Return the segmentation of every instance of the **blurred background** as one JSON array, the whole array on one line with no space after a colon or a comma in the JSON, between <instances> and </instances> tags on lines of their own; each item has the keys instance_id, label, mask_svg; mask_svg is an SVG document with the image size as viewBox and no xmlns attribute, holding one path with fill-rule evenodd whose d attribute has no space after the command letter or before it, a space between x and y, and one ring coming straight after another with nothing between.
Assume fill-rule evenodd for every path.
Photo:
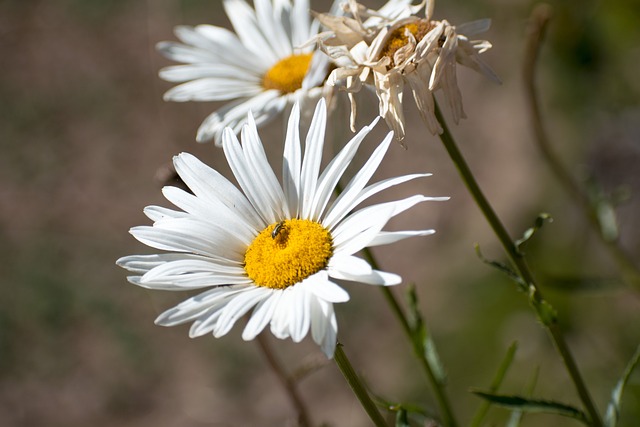
<instances>
[{"instance_id":1,"label":"blurred background","mask_svg":"<svg viewBox=\"0 0 640 427\"><path fill-rule=\"evenodd\" d=\"M194 142L197 126L219 103L163 103L161 94L171 86L157 77L158 70L170 63L154 51L157 41L174 40L173 26L206 23L230 27L219 1L189 0L3 0L0 4L0 252L0 425L9 427L152 426L295 426L295 411L255 343L240 340L241 324L223 338L188 339L188 327L162 328L152 324L157 315L187 295L147 291L126 283L126 273L114 265L119 256L153 252L126 233L130 227L149 223L141 209L150 204L168 205L161 195L162 179L173 155L187 150L231 178L222 150ZM562 327L596 402L603 413L611 390L640 341L640 294L618 281L615 264L574 204L554 178L535 145L523 91L522 72L527 21L535 2L522 0L450 0L436 3L435 17L456 24L490 16L493 28L483 36L495 46L483 56L503 80L501 87L464 68L458 73L468 118L452 129L478 180L513 236L520 236L542 211L553 217L527 246L526 253L548 299L559 310ZM448 373L448 393L464 426L481 401L469 392L469 387L487 388L508 346L516 340L520 346L501 392L523 394L538 367L539 375L534 395L580 405L550 340L536 321L526 299L507 278L478 259L473 246L478 242L486 258L503 260L502 251L458 177L438 139L427 135L409 96L407 149L393 145L376 178L427 171L435 176L403 186L380 201L416 193L452 196L449 202L425 204L394 220L388 229L437 228L437 234L374 251L383 269L401 274L405 283L393 290L403 300L408 284L415 283L423 312ZM617 211L622 246L640 264L640 25L640 4L635 0L583 1L578 9L571 0L552 1L554 13L537 68L542 111L554 150L591 195L621 199ZM346 283L352 301L337 307L341 343L372 391L390 401L419 403L435 413L435 401L406 339L379 292L371 287ZM298 383L315 425L366 426L370 423L333 363L325 363L314 343L295 344L267 337L275 352L290 372L303 365L320 365ZM640 419L640 376L636 371L623 398L621 425L632 426ZM282 122L278 120L260 131L277 171L281 164ZM524 418L523 426L571 426L580 424L556 416L531 415ZM360 165L387 131L380 124L357 160ZM362 95L371 106L360 109L360 126L375 117L376 99ZM485 425L503 426L509 413L493 407ZM331 129L345 129L348 111L344 108ZM312 1L314 10L327 11L330 1ZM339 148L339 138L327 147L327 157ZM383 2L370 0L367 4L378 8Z\"/></svg>"}]
</instances>

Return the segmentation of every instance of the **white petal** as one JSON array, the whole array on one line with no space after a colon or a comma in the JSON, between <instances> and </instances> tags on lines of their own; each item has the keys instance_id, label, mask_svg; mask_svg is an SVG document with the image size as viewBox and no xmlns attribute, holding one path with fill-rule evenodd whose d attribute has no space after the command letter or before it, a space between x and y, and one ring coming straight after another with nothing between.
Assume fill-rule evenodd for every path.
<instances>
[{"instance_id":1,"label":"white petal","mask_svg":"<svg viewBox=\"0 0 640 427\"><path fill-rule=\"evenodd\" d=\"M231 130L228 127L223 134L223 149L229 165L240 186L254 207L259 216L262 218L264 226L276 222L280 216L278 212L274 211L274 208L264 193L261 183L255 179L255 172L252 167L248 163L239 141ZM268 164L261 167L271 168Z\"/></svg>"},{"instance_id":2,"label":"white petal","mask_svg":"<svg viewBox=\"0 0 640 427\"><path fill-rule=\"evenodd\" d=\"M445 200L448 198L439 198L427 197L420 195L416 195L404 199L375 205L364 208L352 214L337 226L335 230L332 234L337 254L343 244L350 247L354 245L350 241L360 233L368 229L375 228L381 229L390 218L414 206L418 203L435 200Z\"/></svg>"},{"instance_id":3,"label":"white petal","mask_svg":"<svg viewBox=\"0 0 640 427\"><path fill-rule=\"evenodd\" d=\"M221 137L225 127L231 127L234 133L238 133L246 121L248 111L251 110L258 125L264 124L271 120L285 108L287 102L285 98L281 97L281 93L276 90L267 90L251 98L243 98L226 105L210 115L206 118L198 129L197 140L202 143L214 138L217 146L221 146Z\"/></svg>"},{"instance_id":4,"label":"white petal","mask_svg":"<svg viewBox=\"0 0 640 427\"><path fill-rule=\"evenodd\" d=\"M333 203L323 221L323 225L329 229L331 229L349 212L359 203L363 200L358 196L361 191L375 172L387 151L394 135L390 132L372 154L365 164L351 180L337 199Z\"/></svg>"},{"instance_id":5,"label":"white petal","mask_svg":"<svg viewBox=\"0 0 640 427\"><path fill-rule=\"evenodd\" d=\"M270 289L261 287L256 287L237 295L223 308L219 319L213 331L214 336L217 338L227 334L237 320L250 310L263 299L268 297L272 291Z\"/></svg>"},{"instance_id":6,"label":"white petal","mask_svg":"<svg viewBox=\"0 0 640 427\"><path fill-rule=\"evenodd\" d=\"M328 277L328 273L325 271L321 271L307 278L302 282L294 286L299 287L308 292L312 293L317 297L325 301L333 303L341 303L349 300L349 295L346 291L336 284L330 281Z\"/></svg>"},{"instance_id":7,"label":"white petal","mask_svg":"<svg viewBox=\"0 0 640 427\"><path fill-rule=\"evenodd\" d=\"M166 57L176 62L193 63L198 63L215 62L218 58L216 55L209 51L199 48L190 46L186 46L182 44L173 42L161 42L156 45L156 49Z\"/></svg>"},{"instance_id":8,"label":"white petal","mask_svg":"<svg viewBox=\"0 0 640 427\"><path fill-rule=\"evenodd\" d=\"M286 199L288 203L290 214L296 218L299 214L299 200L301 181L301 153L299 127L300 115L299 103L295 103L291 111L287 127L283 159L283 185Z\"/></svg>"},{"instance_id":9,"label":"white petal","mask_svg":"<svg viewBox=\"0 0 640 427\"><path fill-rule=\"evenodd\" d=\"M363 283L367 284L388 286L400 284L402 280L400 276L396 274L374 270L369 274L357 275L359 274L349 274L348 272L331 270L330 273L333 278Z\"/></svg>"},{"instance_id":10,"label":"white petal","mask_svg":"<svg viewBox=\"0 0 640 427\"><path fill-rule=\"evenodd\" d=\"M280 20L276 19L276 15L272 4L272 0L254 0L255 9L258 23L263 33L269 36L265 39L271 46L273 51L278 53L278 56L283 57L288 56L292 54L292 46L291 42L283 28L283 24Z\"/></svg>"},{"instance_id":11,"label":"white petal","mask_svg":"<svg viewBox=\"0 0 640 427\"><path fill-rule=\"evenodd\" d=\"M133 236L141 242L157 249L175 252L186 252L218 258L222 257L229 260L235 260L242 259L243 254L242 245L235 245L235 249L226 245L227 241L232 242L219 233L204 226L199 225L194 221L184 217L184 219L166 220L171 222L186 221L186 223L174 224L166 228L143 226L134 227L129 231ZM204 236L198 233L200 232L207 233ZM160 221L155 224L161 224Z\"/></svg>"},{"instance_id":12,"label":"white petal","mask_svg":"<svg viewBox=\"0 0 640 427\"><path fill-rule=\"evenodd\" d=\"M254 339L271 321L275 311L278 307L282 291L273 291L270 296L259 303L252 314L243 332L242 336L243 340L248 341Z\"/></svg>"},{"instance_id":13,"label":"white petal","mask_svg":"<svg viewBox=\"0 0 640 427\"><path fill-rule=\"evenodd\" d=\"M243 149L247 163L253 171L253 182L259 186L258 190L263 194L278 218L291 217L288 206L285 200L285 196L276 176L269 163L261 141L257 131L257 126L250 111L248 117L248 122L243 129L242 133Z\"/></svg>"},{"instance_id":14,"label":"white petal","mask_svg":"<svg viewBox=\"0 0 640 427\"><path fill-rule=\"evenodd\" d=\"M234 33L225 28L217 27L209 25L198 25L195 29L197 32L211 41L207 48L216 54L220 62L231 64L262 76L269 68L271 64L265 63L261 58L251 54L249 50L240 41Z\"/></svg>"},{"instance_id":15,"label":"white petal","mask_svg":"<svg viewBox=\"0 0 640 427\"><path fill-rule=\"evenodd\" d=\"M258 23L254 10L243 0L224 0L223 5L235 31L242 43L258 57L272 64L278 61L279 57L267 41L265 37L269 36L263 32Z\"/></svg>"},{"instance_id":16,"label":"white petal","mask_svg":"<svg viewBox=\"0 0 640 427\"><path fill-rule=\"evenodd\" d=\"M181 276L205 273L209 275L215 275L215 274L240 277L246 277L246 273L240 265L228 265L216 263L209 260L201 259L181 259L173 261L165 262L151 269L143 275L142 282L150 282L156 280L171 280L175 275L177 280Z\"/></svg>"},{"instance_id":17,"label":"white petal","mask_svg":"<svg viewBox=\"0 0 640 427\"><path fill-rule=\"evenodd\" d=\"M366 126L355 136L349 141L325 169L319 179L311 210L311 218L316 219L321 218L323 212L338 183L344 172L351 162L365 136L370 132L377 122L377 118L370 126Z\"/></svg>"},{"instance_id":18,"label":"white petal","mask_svg":"<svg viewBox=\"0 0 640 427\"><path fill-rule=\"evenodd\" d=\"M296 343L301 341L306 336L310 326L310 302L312 298L312 295L304 290L298 289L292 288L292 305L290 308L291 312L289 328L289 332L292 339Z\"/></svg>"},{"instance_id":19,"label":"white petal","mask_svg":"<svg viewBox=\"0 0 640 427\"><path fill-rule=\"evenodd\" d=\"M117 265L130 271L138 273L144 273L156 267L165 263L178 260L193 259L206 260L206 258L188 254L179 253L175 254L171 253L163 253L165 254L137 255L127 256L119 258L116 262Z\"/></svg>"},{"instance_id":20,"label":"white petal","mask_svg":"<svg viewBox=\"0 0 640 427\"><path fill-rule=\"evenodd\" d=\"M326 302L320 299L313 299L311 306L311 323L312 337L315 342L320 345L322 350L328 358L332 358L335 350L337 331L337 323L332 303Z\"/></svg>"},{"instance_id":21,"label":"white petal","mask_svg":"<svg viewBox=\"0 0 640 427\"><path fill-rule=\"evenodd\" d=\"M150 219L155 222L165 219L172 218L185 218L189 216L189 214L185 212L177 211L170 209L158 206L148 206L143 209L144 214Z\"/></svg>"},{"instance_id":22,"label":"white petal","mask_svg":"<svg viewBox=\"0 0 640 427\"><path fill-rule=\"evenodd\" d=\"M311 219L312 204L315 195L316 185L320 168L326 123L326 105L323 98L317 104L305 143L305 150L301 176L302 195L301 206L301 216L305 219Z\"/></svg>"},{"instance_id":23,"label":"white petal","mask_svg":"<svg viewBox=\"0 0 640 427\"><path fill-rule=\"evenodd\" d=\"M217 78L212 77L195 80L181 84L170 89L163 96L164 100L177 102L196 101L217 101L228 100L245 97L252 97L261 93L263 89L257 82L233 78Z\"/></svg>"},{"instance_id":24,"label":"white petal","mask_svg":"<svg viewBox=\"0 0 640 427\"><path fill-rule=\"evenodd\" d=\"M330 275L332 270L350 272L353 274L362 275L370 274L372 271L372 267L364 260L360 258L353 256L349 255L347 256L333 256L328 266L329 273Z\"/></svg>"},{"instance_id":25,"label":"white petal","mask_svg":"<svg viewBox=\"0 0 640 427\"><path fill-rule=\"evenodd\" d=\"M310 7L309 0L297 0L293 2L293 12L291 13L292 41L293 46L299 46L309 40L309 39L316 31L311 30L310 19Z\"/></svg>"},{"instance_id":26,"label":"white petal","mask_svg":"<svg viewBox=\"0 0 640 427\"><path fill-rule=\"evenodd\" d=\"M206 165L190 154L183 153L174 158L174 165L179 175L189 188L196 196L205 200L215 206L222 203L225 206L235 215L257 230L263 225L253 207L243 194L229 181L218 172Z\"/></svg>"},{"instance_id":27,"label":"white petal","mask_svg":"<svg viewBox=\"0 0 640 427\"><path fill-rule=\"evenodd\" d=\"M244 221L242 217L236 214L223 203L211 203L203 198L199 198L183 190L176 187L165 187L162 192L168 200L175 205L201 220L211 223L213 227L217 227L228 231L228 232L248 246L253 240L256 234L256 230L254 226Z\"/></svg>"},{"instance_id":28,"label":"white petal","mask_svg":"<svg viewBox=\"0 0 640 427\"><path fill-rule=\"evenodd\" d=\"M343 220L345 216L349 213L358 205L379 192L396 185L418 178L430 176L432 174L413 174L387 179L373 184L365 188L353 197L353 192L350 193L351 198L343 200L343 205L338 208L336 204L336 212L332 212L331 225L325 225L329 228ZM367 167L363 167L360 172L364 172ZM359 173L352 181L352 182L358 178Z\"/></svg>"},{"instance_id":29,"label":"white petal","mask_svg":"<svg viewBox=\"0 0 640 427\"><path fill-rule=\"evenodd\" d=\"M219 308L220 306L225 304L228 299L233 297L240 292L253 287L254 286L235 286L233 287L222 287L211 289L184 301L178 305L162 313L155 321L156 325L167 326L173 326L188 322L206 313L211 313Z\"/></svg>"},{"instance_id":30,"label":"white petal","mask_svg":"<svg viewBox=\"0 0 640 427\"><path fill-rule=\"evenodd\" d=\"M429 229L430 230L408 231L385 232L381 232L367 245L370 247L395 243L410 237L423 236L427 236L435 233L435 230Z\"/></svg>"},{"instance_id":31,"label":"white petal","mask_svg":"<svg viewBox=\"0 0 640 427\"><path fill-rule=\"evenodd\" d=\"M236 80L250 83L254 85L261 85L261 75L256 73L250 73L237 67L223 64L211 63L196 63L187 65L178 65L166 67L160 70L159 75L161 79L171 82L183 82L206 78L232 78Z\"/></svg>"},{"instance_id":32,"label":"white petal","mask_svg":"<svg viewBox=\"0 0 640 427\"><path fill-rule=\"evenodd\" d=\"M289 329L292 302L293 296L290 288L281 291L280 299L278 305L278 306L273 314L270 326L271 333L278 339L285 339L290 336Z\"/></svg>"}]
</instances>

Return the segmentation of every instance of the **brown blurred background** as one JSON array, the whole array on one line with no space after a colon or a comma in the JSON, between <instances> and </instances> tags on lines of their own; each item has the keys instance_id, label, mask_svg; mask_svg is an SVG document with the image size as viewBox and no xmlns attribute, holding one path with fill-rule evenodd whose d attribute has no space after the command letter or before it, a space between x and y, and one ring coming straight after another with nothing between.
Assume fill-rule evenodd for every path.
<instances>
[{"instance_id":1,"label":"brown blurred background","mask_svg":"<svg viewBox=\"0 0 640 427\"><path fill-rule=\"evenodd\" d=\"M218 104L164 103L161 94L171 86L157 78L157 70L170 63L154 51L155 42L173 39L173 25L207 23L229 27L218 0L3 0L0 4L0 252L0 425L9 427L152 426L295 426L295 412L255 344L241 341L239 324L226 338L188 339L186 326L167 329L153 326L154 317L186 295L148 291L128 284L114 260L123 255L153 252L126 233L131 226L149 223L141 212L145 205L164 204L157 175L179 151L189 151L230 177L221 149L195 143L196 128ZM527 247L528 258L550 301L559 309L562 325L599 407L603 412L609 393L640 340L640 297L616 280L615 266L571 201L555 181L534 145L522 89L521 69L527 19L535 2L520 0L438 1L435 16L455 24L490 16L494 24L486 36L495 46L484 56L505 82L499 87L466 69L458 71L468 119L452 130L485 192L513 235L518 237L542 211L554 217ZM393 145L377 178L428 170L435 175L382 196L380 201L416 193L452 196L450 202L425 204L391 222L389 229L437 228L438 234L375 250L382 267L417 285L423 311L449 374L448 393L464 425L480 402L468 392L469 387L487 387L508 345L517 339L520 348L502 391L521 394L538 366L541 372L534 395L579 404L555 351L527 305L526 299L507 278L479 261L472 246L478 242L487 258L502 259L502 252L436 138L426 136L412 103L407 101L408 151ZM554 1L554 17L539 62L542 109L555 149L569 169L593 194L626 196L618 210L622 245L640 262L640 79L640 6L636 0L583 1L578 8L569 0ZM390 401L419 403L435 411L434 399L408 344L377 289L357 284L344 284L353 300L337 307L341 342L372 390ZM299 387L316 425L367 426L366 416L331 362L300 381ZM268 338L289 369L323 359L315 345L306 341L300 345ZM635 374L623 399L622 425L633 426L640 417L640 375ZM275 165L280 166L282 121L260 130ZM530 415L522 425L572 426L577 422L545 415ZM387 130L380 124L358 159L361 163ZM492 408L486 425L504 425L508 411ZM375 113L375 98L363 96L373 106L362 110L360 125L370 122ZM347 113L335 118L334 129L345 129ZM314 10L327 11L329 1L313 1ZM394 289L401 299L406 292L406 284ZM326 150L335 153L340 139Z\"/></svg>"}]
</instances>

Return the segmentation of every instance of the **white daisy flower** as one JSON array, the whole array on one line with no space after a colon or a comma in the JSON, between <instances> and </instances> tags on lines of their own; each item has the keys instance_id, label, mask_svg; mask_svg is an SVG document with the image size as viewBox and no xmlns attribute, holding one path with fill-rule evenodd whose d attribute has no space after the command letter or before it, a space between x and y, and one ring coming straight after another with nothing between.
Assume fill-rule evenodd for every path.
<instances>
[{"instance_id":1,"label":"white daisy flower","mask_svg":"<svg viewBox=\"0 0 640 427\"><path fill-rule=\"evenodd\" d=\"M163 94L166 101L231 101L204 119L197 133L197 140L202 143L214 139L219 146L224 128L228 126L237 134L244 124L249 109L253 112L256 124L261 125L274 118L294 101L303 102L312 98L312 106L322 94L322 85L328 73L329 59L319 51L314 56L314 47L304 43L317 34L319 23L310 19L309 0L254 0L255 10L244 0L224 0L223 5L236 34L226 29L212 25L181 26L175 27L175 34L182 43L160 42L156 48L167 58L184 64L163 68L158 75L166 81L180 83Z\"/></svg>"},{"instance_id":2,"label":"white daisy flower","mask_svg":"<svg viewBox=\"0 0 640 427\"><path fill-rule=\"evenodd\" d=\"M492 47L486 40L469 40L468 36L488 30L491 22L487 19L472 22L455 27L445 20L437 21L431 19L434 6L434 0L423 1L415 6L405 1L391 0L376 12L349 0L350 12L357 15L352 20L363 23L361 27L345 24L345 18L320 17L321 22L333 31L333 36L320 39L321 49L335 59L340 66L332 72L328 80L328 84L343 84L350 94L352 109L351 118L352 128L355 120L356 108L355 98L351 94L360 90L362 86L368 84L374 87L379 100L379 113L401 141L405 136L405 124L402 101L405 82L410 85L416 105L431 134L442 133L442 128L435 116L433 93L441 88L455 123L466 116L463 109L461 95L457 82L456 67L458 63L481 73L495 82L501 82L491 69L478 55ZM425 18L412 15L424 8ZM349 31L347 27L356 29Z\"/></svg>"},{"instance_id":3,"label":"white daisy flower","mask_svg":"<svg viewBox=\"0 0 640 427\"><path fill-rule=\"evenodd\" d=\"M421 202L446 199L417 195L400 200L377 204L355 210L365 200L385 189L430 174L411 174L388 179L367 185L383 158L393 138L390 132L360 170L348 183L339 197L332 198L339 181L354 157L362 141L376 123L362 129L320 173L326 121L326 106L322 99L316 107L302 154L299 130L300 111L298 105L294 105L288 124L284 150L283 185L279 183L267 160L254 120L250 113L241 134L242 146L231 129L227 128L222 138L224 152L241 190L217 172L185 152L174 158L175 169L193 194L174 187L164 187L163 194L179 211L150 205L144 212L155 224L131 228L131 232L138 241L169 253L127 256L118 260L117 264L136 274L128 278L131 283L150 289L173 290L207 290L162 313L155 323L166 327L191 322L190 337L196 337L211 333L217 338L227 334L238 319L253 310L241 337L250 341L268 325L275 337L299 342L309 333L327 356L332 357L336 344L337 326L333 304L347 301L350 297L333 279L338 279L385 286L398 284L402 279L396 274L374 270L368 263L353 255L364 248L392 243L409 237L431 235L433 230L403 231L381 231L391 218Z\"/></svg>"}]
</instances>

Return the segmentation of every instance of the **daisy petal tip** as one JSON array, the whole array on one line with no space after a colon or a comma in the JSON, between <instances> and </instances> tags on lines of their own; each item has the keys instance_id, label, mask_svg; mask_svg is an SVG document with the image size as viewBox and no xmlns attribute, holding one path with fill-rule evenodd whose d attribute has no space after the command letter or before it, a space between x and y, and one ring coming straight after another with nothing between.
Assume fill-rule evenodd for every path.
<instances>
[{"instance_id":1,"label":"daisy petal tip","mask_svg":"<svg viewBox=\"0 0 640 427\"><path fill-rule=\"evenodd\" d=\"M383 286L394 286L398 285L402 283L402 277L399 275L391 273L387 273L385 276Z\"/></svg>"}]
</instances>

